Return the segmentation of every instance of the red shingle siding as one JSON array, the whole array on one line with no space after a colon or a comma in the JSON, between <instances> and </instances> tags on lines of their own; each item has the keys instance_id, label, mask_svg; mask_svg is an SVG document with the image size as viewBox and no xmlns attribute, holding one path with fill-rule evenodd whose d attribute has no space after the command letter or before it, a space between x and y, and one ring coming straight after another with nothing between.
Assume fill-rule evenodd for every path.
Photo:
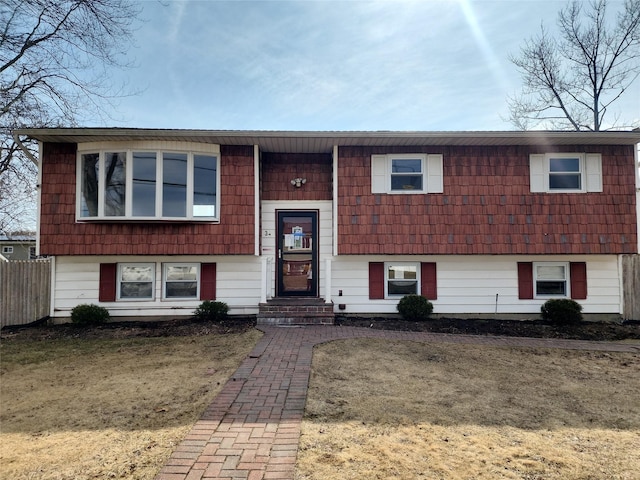
<instances>
[{"instance_id":1,"label":"red shingle siding","mask_svg":"<svg viewBox=\"0 0 640 480\"><path fill-rule=\"evenodd\" d=\"M546 151L557 151L602 153L603 193L558 194L531 193L529 183L529 154L544 152L531 147L503 147L377 148L344 147L339 150L338 175L338 238L340 254L606 254L635 253L637 249L634 157L633 146L589 146L549 147ZM371 194L370 154L391 152L442 153L444 158L444 193L420 195Z\"/></svg>"},{"instance_id":2,"label":"red shingle siding","mask_svg":"<svg viewBox=\"0 0 640 480\"><path fill-rule=\"evenodd\" d=\"M324 154L300 154L264 153L262 157L262 183L261 187L263 200L332 200L332 156ZM291 180L296 178L306 178L307 183L298 188L291 184Z\"/></svg>"},{"instance_id":3,"label":"red shingle siding","mask_svg":"<svg viewBox=\"0 0 640 480\"><path fill-rule=\"evenodd\" d=\"M96 223L92 222L76 223L75 199L76 185L76 144L45 144L43 154L41 197L42 201L40 238L42 254L53 255L177 255L254 254L254 221L255 217L253 153L253 147L221 147L221 202L220 223Z\"/></svg>"}]
</instances>

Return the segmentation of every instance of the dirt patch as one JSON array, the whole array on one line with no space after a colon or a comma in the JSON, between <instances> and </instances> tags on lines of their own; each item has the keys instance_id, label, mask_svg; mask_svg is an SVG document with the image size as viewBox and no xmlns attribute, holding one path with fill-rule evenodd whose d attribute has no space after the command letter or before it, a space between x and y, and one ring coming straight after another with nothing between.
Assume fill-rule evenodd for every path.
<instances>
[{"instance_id":1,"label":"dirt patch","mask_svg":"<svg viewBox=\"0 0 640 480\"><path fill-rule=\"evenodd\" d=\"M552 338L586 340L603 341L618 341L632 339L640 339L640 322L611 323L599 322L583 322L573 325L556 325L542 321L527 321L492 319L476 319L436 318L421 322L412 322L403 320L399 318L370 318L344 317L336 316L336 324L346 326L352 326L387 330L432 332L437 333L480 335L489 335L542 338Z\"/></svg>"}]
</instances>

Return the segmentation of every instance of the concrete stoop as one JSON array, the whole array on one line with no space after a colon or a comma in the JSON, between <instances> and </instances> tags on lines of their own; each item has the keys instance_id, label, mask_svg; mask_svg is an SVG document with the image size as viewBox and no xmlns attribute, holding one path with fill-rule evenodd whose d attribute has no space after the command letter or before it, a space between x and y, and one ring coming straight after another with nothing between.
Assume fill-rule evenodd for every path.
<instances>
[{"instance_id":1,"label":"concrete stoop","mask_svg":"<svg viewBox=\"0 0 640 480\"><path fill-rule=\"evenodd\" d=\"M280 325L284 326L303 325L334 325L335 317L333 310L333 303L325 303L324 299L314 298L297 298L293 299L273 299L259 305L259 312L257 316L257 325Z\"/></svg>"}]
</instances>

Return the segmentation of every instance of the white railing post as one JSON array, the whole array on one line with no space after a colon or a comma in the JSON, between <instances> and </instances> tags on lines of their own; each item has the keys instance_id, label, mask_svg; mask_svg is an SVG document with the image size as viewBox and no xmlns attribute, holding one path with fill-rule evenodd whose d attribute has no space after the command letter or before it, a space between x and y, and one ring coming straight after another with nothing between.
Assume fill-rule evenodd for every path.
<instances>
[{"instance_id":1,"label":"white railing post","mask_svg":"<svg viewBox=\"0 0 640 480\"><path fill-rule=\"evenodd\" d=\"M331 296L331 291L332 285L331 287L332 273L332 259L329 257L327 257L325 267L325 303L332 303Z\"/></svg>"}]
</instances>

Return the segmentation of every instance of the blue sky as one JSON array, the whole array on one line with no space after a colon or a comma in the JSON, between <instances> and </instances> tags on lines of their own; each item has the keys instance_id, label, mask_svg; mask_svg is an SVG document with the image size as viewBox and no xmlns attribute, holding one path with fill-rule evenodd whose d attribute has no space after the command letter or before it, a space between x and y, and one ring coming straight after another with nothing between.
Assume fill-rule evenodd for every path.
<instances>
[{"instance_id":1,"label":"blue sky","mask_svg":"<svg viewBox=\"0 0 640 480\"><path fill-rule=\"evenodd\" d=\"M363 1L148 1L142 2L144 23L135 34L135 47L128 53L138 66L122 73L132 89L141 89L141 94L120 100L111 126L162 128L261 130L508 130L513 128L507 121L506 96L519 90L520 78L507 55L517 53L524 40L538 33L542 21L553 30L558 10L566 3L562 0L440 0L367 2ZM640 80L618 104L622 118L640 118ZM612 11L621 3L612 1Z\"/></svg>"}]
</instances>

